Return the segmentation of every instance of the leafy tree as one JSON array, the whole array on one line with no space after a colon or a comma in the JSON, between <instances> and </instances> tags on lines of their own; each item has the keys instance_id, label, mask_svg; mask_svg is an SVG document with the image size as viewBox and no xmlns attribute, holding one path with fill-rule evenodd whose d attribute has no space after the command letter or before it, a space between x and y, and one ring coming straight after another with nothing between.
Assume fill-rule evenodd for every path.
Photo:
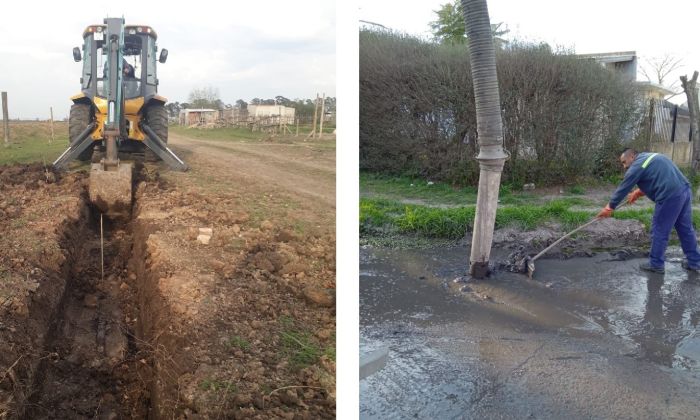
<instances>
[{"instance_id":1,"label":"leafy tree","mask_svg":"<svg viewBox=\"0 0 700 420\"><path fill-rule=\"evenodd\" d=\"M262 100L259 98L254 98L250 101L250 105L258 105L262 104Z\"/></svg>"},{"instance_id":2,"label":"leafy tree","mask_svg":"<svg viewBox=\"0 0 700 420\"><path fill-rule=\"evenodd\" d=\"M176 101L177 102L170 102L165 105L165 108L168 114L169 118L177 118L179 115L181 109L183 109L181 104L180 103Z\"/></svg>"},{"instance_id":3,"label":"leafy tree","mask_svg":"<svg viewBox=\"0 0 700 420\"><path fill-rule=\"evenodd\" d=\"M208 86L210 87L198 88L193 89L189 95L189 101L192 108L203 108L220 109L223 107L223 103L220 98L218 89Z\"/></svg>"},{"instance_id":4,"label":"leafy tree","mask_svg":"<svg viewBox=\"0 0 700 420\"><path fill-rule=\"evenodd\" d=\"M437 20L429 23L431 30L436 40L445 44L462 44L466 43L465 21L460 0L455 0L451 3L443 4L439 10L433 12L437 14ZM498 49L502 48L508 41L500 37L510 32L508 29L501 29L502 23L491 24L491 28L495 46Z\"/></svg>"},{"instance_id":5,"label":"leafy tree","mask_svg":"<svg viewBox=\"0 0 700 420\"><path fill-rule=\"evenodd\" d=\"M241 99L238 99L234 105L242 110L247 109L248 103L245 101Z\"/></svg>"},{"instance_id":6,"label":"leafy tree","mask_svg":"<svg viewBox=\"0 0 700 420\"><path fill-rule=\"evenodd\" d=\"M291 102L288 98L287 98L283 96L279 95L275 97L275 104L277 105L290 106Z\"/></svg>"},{"instance_id":7,"label":"leafy tree","mask_svg":"<svg viewBox=\"0 0 700 420\"><path fill-rule=\"evenodd\" d=\"M336 110L336 98L334 97L326 97L325 104L325 108L326 112L335 112Z\"/></svg>"}]
</instances>

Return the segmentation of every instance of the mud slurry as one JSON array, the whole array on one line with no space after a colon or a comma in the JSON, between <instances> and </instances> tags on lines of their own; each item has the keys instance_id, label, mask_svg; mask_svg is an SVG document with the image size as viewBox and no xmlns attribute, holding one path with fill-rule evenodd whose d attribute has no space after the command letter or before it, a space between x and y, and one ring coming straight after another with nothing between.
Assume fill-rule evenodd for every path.
<instances>
[{"instance_id":1,"label":"mud slurry","mask_svg":"<svg viewBox=\"0 0 700 420\"><path fill-rule=\"evenodd\" d=\"M700 276L681 269L682 251L676 246L668 249L665 276L644 273L637 268L644 258L621 258L601 251L592 257L540 260L534 281L521 274L497 271L488 280L461 282L468 250L466 246L425 250L391 250L367 247L360 250L360 354L382 347L390 349L386 368L360 381L360 412L362 418L699 418L700 406L696 398L700 389ZM500 249L491 254L495 260L508 256L511 249Z\"/></svg>"}]
</instances>

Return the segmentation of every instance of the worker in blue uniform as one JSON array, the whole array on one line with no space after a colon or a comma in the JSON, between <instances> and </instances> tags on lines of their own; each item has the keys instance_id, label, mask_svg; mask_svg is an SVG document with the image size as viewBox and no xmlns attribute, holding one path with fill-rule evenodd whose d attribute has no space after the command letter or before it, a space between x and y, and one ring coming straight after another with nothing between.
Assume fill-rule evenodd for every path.
<instances>
[{"instance_id":1,"label":"worker in blue uniform","mask_svg":"<svg viewBox=\"0 0 700 420\"><path fill-rule=\"evenodd\" d=\"M664 258L671 230L675 227L686 259L682 264L683 268L692 271L700 271L700 255L698 251L696 234L692 222L692 196L689 182L672 160L660 153L639 153L633 149L627 148L621 154L620 161L626 170L624 178L612 196L609 202L598 215L599 218L610 217L617 206L627 197L627 202L631 204L641 197L646 195L655 205L651 229L652 240L649 261L640 265L641 269L656 273L665 273ZM639 187L630 192L635 185Z\"/></svg>"}]
</instances>

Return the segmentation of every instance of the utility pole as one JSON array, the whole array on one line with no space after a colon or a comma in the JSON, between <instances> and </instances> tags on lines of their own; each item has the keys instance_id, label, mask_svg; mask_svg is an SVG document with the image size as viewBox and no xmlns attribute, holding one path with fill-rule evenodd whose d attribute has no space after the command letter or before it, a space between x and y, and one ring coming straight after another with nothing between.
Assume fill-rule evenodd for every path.
<instances>
[{"instance_id":1,"label":"utility pole","mask_svg":"<svg viewBox=\"0 0 700 420\"><path fill-rule=\"evenodd\" d=\"M502 170L508 156L503 148L502 123L494 44L486 0L461 0L466 27L475 98L479 155L475 158L479 161L480 171L476 210L470 260L469 275L480 280L489 274L489 264Z\"/></svg>"},{"instance_id":2,"label":"utility pole","mask_svg":"<svg viewBox=\"0 0 700 420\"><path fill-rule=\"evenodd\" d=\"M52 107L50 107L50 119L51 137L49 143L51 143L55 140L54 133L53 118L53 114Z\"/></svg>"},{"instance_id":3,"label":"utility pole","mask_svg":"<svg viewBox=\"0 0 700 420\"><path fill-rule=\"evenodd\" d=\"M321 104L320 121L320 127L319 131L318 138L322 138L323 132L323 124L325 108L325 93L324 91Z\"/></svg>"},{"instance_id":4,"label":"utility pole","mask_svg":"<svg viewBox=\"0 0 700 420\"><path fill-rule=\"evenodd\" d=\"M2 107L4 126L4 147L9 147L9 120L8 111L7 96L7 92L3 91L1 94L2 102Z\"/></svg>"}]
</instances>

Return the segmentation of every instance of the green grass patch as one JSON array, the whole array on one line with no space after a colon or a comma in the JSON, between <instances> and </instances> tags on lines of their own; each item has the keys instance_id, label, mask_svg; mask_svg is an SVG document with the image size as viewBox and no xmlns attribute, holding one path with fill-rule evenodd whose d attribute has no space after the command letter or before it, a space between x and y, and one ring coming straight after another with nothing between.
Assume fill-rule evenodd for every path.
<instances>
[{"instance_id":1,"label":"green grass patch","mask_svg":"<svg viewBox=\"0 0 700 420\"><path fill-rule=\"evenodd\" d=\"M199 384L200 389L207 391L215 391L213 392L224 391L230 393L235 393L237 390L237 386L233 382L216 379L209 378L202 380Z\"/></svg>"},{"instance_id":2,"label":"green grass patch","mask_svg":"<svg viewBox=\"0 0 700 420\"><path fill-rule=\"evenodd\" d=\"M24 121L16 122L10 121L10 141L7 147L0 139L0 165L23 163L45 162L49 165L62 153L67 149L69 143L67 123L63 122L54 122L54 140L50 143L51 136L49 123L42 121Z\"/></svg>"},{"instance_id":3,"label":"green grass patch","mask_svg":"<svg viewBox=\"0 0 700 420\"><path fill-rule=\"evenodd\" d=\"M311 332L299 327L292 318L284 316L280 318L281 329L280 334L281 352L289 361L290 366L294 369L302 369L316 363L322 355L332 356L335 360L335 348L332 344L329 348L323 349Z\"/></svg>"},{"instance_id":4,"label":"green grass patch","mask_svg":"<svg viewBox=\"0 0 700 420\"><path fill-rule=\"evenodd\" d=\"M582 186L578 185L574 185L570 187L567 190L568 193L574 195L583 195L586 193L586 189Z\"/></svg>"},{"instance_id":5,"label":"green grass patch","mask_svg":"<svg viewBox=\"0 0 700 420\"><path fill-rule=\"evenodd\" d=\"M169 132L193 138L199 139L223 141L238 141L243 142L255 140L260 140L266 137L266 133L256 131L256 132L243 128L226 127L206 129L188 128L183 126L171 125L169 128Z\"/></svg>"},{"instance_id":6,"label":"green grass patch","mask_svg":"<svg viewBox=\"0 0 700 420\"><path fill-rule=\"evenodd\" d=\"M457 239L463 237L467 231L472 231L475 214L475 206L470 206L447 208L439 208L410 204L405 204L385 199L360 198L360 231L363 236L380 236L387 233L416 234L433 238ZM573 197L553 200L543 205L530 204L499 207L496 214L495 228L514 226L527 230L532 230L548 222L558 222L565 230L570 230L591 220L597 214L597 210L572 210L571 206L586 204L585 199ZM615 211L614 218L638 220L649 229L653 212L653 208ZM700 212L693 212L693 222L700 227Z\"/></svg>"},{"instance_id":7,"label":"green grass patch","mask_svg":"<svg viewBox=\"0 0 700 420\"><path fill-rule=\"evenodd\" d=\"M649 229L651 225L651 221L653 216L654 209L650 207L651 208L630 210L631 209L615 211L613 216L618 219L631 220L637 220L644 224L647 229ZM693 215L693 221L698 227L697 223L700 221L699 216L694 210Z\"/></svg>"},{"instance_id":8,"label":"green grass patch","mask_svg":"<svg viewBox=\"0 0 700 420\"><path fill-rule=\"evenodd\" d=\"M392 222L396 216L404 211L405 206L397 202L385 199L368 199L362 198L360 201L360 225L381 226Z\"/></svg>"},{"instance_id":9,"label":"green grass patch","mask_svg":"<svg viewBox=\"0 0 700 420\"><path fill-rule=\"evenodd\" d=\"M233 347L242 349L243 350L248 350L250 347L250 343L246 340L241 337L236 335L230 338L227 343L228 346L233 348Z\"/></svg>"},{"instance_id":10,"label":"green grass patch","mask_svg":"<svg viewBox=\"0 0 700 420\"><path fill-rule=\"evenodd\" d=\"M475 206L443 209L414 205L404 206L404 213L392 221L402 233L419 233L427 236L431 236L453 238L458 238L464 235L467 228L471 229L475 213Z\"/></svg>"},{"instance_id":11,"label":"green grass patch","mask_svg":"<svg viewBox=\"0 0 700 420\"><path fill-rule=\"evenodd\" d=\"M368 195L377 196L382 196L390 198L402 198L420 200L425 200L445 204L456 204L475 203L477 190L475 187L454 187L444 183L436 182L429 184L429 181L417 178L407 177L388 176L365 172L360 172L360 189Z\"/></svg>"},{"instance_id":12,"label":"green grass patch","mask_svg":"<svg viewBox=\"0 0 700 420\"><path fill-rule=\"evenodd\" d=\"M462 187L453 186L445 183L437 182L430 183L426 179L404 176L394 176L365 172L360 172L360 189L363 197L382 198L397 201L414 201L418 204L438 206L460 206L475 205L477 200L477 188L472 186ZM499 205L546 204L542 197L528 191L515 191L510 184L501 184L499 192ZM573 205L584 205L591 204L583 197L563 197L559 200L565 200ZM581 185L568 188L568 195L583 195L587 192Z\"/></svg>"}]
</instances>

